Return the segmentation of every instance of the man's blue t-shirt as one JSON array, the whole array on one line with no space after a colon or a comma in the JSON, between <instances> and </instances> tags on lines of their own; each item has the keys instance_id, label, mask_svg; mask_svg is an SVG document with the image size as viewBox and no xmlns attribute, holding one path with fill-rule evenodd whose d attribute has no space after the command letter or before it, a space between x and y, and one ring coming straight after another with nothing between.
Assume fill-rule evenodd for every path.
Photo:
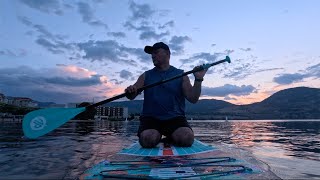
<instances>
[{"instance_id":1,"label":"man's blue t-shirt","mask_svg":"<svg viewBox=\"0 0 320 180\"><path fill-rule=\"evenodd\" d=\"M183 78L180 78L173 80L157 86L144 90L144 99L142 116L150 116L161 120L165 120L173 118L179 116L185 116L185 98L183 94L182 85ZM160 71L154 68L145 72L145 77L144 84L145 86L154 83L171 78L172 77L182 74L184 71L171 66L168 70L164 71Z\"/></svg>"}]
</instances>

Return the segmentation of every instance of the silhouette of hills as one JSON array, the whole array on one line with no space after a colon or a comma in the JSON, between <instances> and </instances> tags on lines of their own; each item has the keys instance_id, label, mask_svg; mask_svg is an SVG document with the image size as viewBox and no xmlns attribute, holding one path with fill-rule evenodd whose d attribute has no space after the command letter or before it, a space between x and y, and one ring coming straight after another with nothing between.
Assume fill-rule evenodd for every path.
<instances>
[{"instance_id":1,"label":"silhouette of hills","mask_svg":"<svg viewBox=\"0 0 320 180\"><path fill-rule=\"evenodd\" d=\"M218 112L221 113L231 114L243 117L245 119L320 119L320 89L316 88L300 87L296 87L298 88L293 88L282 90L274 94L268 98L258 103L253 103L253 104L228 107L219 110Z\"/></svg>"},{"instance_id":2,"label":"silhouette of hills","mask_svg":"<svg viewBox=\"0 0 320 180\"><path fill-rule=\"evenodd\" d=\"M225 119L227 116L229 120L231 119L320 119L320 88L299 87L287 89L275 93L268 98L260 102L246 105L237 105L220 100L208 99L199 100L196 104L192 104L186 101L186 114L188 118L199 119ZM105 105L108 106L113 106L128 107L129 114L138 114L142 111L143 100L134 100L132 101L112 102Z\"/></svg>"}]
</instances>

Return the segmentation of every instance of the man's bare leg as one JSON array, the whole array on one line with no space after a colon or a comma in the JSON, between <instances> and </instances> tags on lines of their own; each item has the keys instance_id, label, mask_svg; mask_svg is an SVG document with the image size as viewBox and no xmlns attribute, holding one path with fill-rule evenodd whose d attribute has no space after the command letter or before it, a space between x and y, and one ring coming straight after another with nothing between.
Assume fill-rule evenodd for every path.
<instances>
[{"instance_id":1,"label":"man's bare leg","mask_svg":"<svg viewBox=\"0 0 320 180\"><path fill-rule=\"evenodd\" d=\"M152 148L156 146L159 142L161 139L161 134L155 129L149 129L142 131L140 134L139 141L140 145L144 148Z\"/></svg>"},{"instance_id":2,"label":"man's bare leg","mask_svg":"<svg viewBox=\"0 0 320 180\"><path fill-rule=\"evenodd\" d=\"M186 147L191 147L194 141L194 134L192 130L188 127L180 127L173 132L171 136L172 138L173 143L177 146Z\"/></svg>"}]
</instances>

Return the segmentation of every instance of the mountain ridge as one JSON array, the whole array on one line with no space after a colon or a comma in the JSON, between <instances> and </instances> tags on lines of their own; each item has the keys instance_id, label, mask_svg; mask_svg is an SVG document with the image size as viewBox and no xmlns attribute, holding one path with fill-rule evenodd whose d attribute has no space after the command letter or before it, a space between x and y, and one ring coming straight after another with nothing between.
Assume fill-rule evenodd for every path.
<instances>
[{"instance_id":1,"label":"mountain ridge","mask_svg":"<svg viewBox=\"0 0 320 180\"><path fill-rule=\"evenodd\" d=\"M222 100L210 99L205 99L199 100L196 104L192 104L186 101L186 114L187 118L198 119L225 119L226 117L229 119L320 119L320 88L300 87L296 87L294 88L290 88L278 91L269 97L260 102L244 105L236 105ZM143 100L131 100L133 101L112 102L105 105L109 106L128 107L129 114L138 114L142 111Z\"/></svg>"}]
</instances>

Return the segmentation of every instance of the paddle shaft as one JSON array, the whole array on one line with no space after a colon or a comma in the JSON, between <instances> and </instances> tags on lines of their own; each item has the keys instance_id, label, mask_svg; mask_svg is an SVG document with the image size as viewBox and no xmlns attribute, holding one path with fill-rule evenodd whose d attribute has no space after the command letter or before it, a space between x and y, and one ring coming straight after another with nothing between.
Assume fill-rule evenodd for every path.
<instances>
[{"instance_id":1,"label":"paddle shaft","mask_svg":"<svg viewBox=\"0 0 320 180\"><path fill-rule=\"evenodd\" d=\"M24 116L22 124L22 128L24 133L26 137L34 139L45 134L50 132L55 129L59 127L77 115L87 110L91 110L93 108L101 105L115 100L126 96L126 92L122 94L118 95L100 102L90 105L86 107L76 108L55 108L41 109L33 111ZM225 62L230 62L230 58L228 56L224 59L211 64L206 64L177 76L164 80L148 85L138 89L138 93L140 93L144 90L173 80L187 75L196 72L203 70L215 65Z\"/></svg>"},{"instance_id":2,"label":"paddle shaft","mask_svg":"<svg viewBox=\"0 0 320 180\"><path fill-rule=\"evenodd\" d=\"M158 82L150 84L138 89L137 92L140 93L145 90L159 85L182 77L195 72L201 71L210 67L221 63L228 62L230 63L230 59L227 55L226 59L221 60L210 64L207 64L200 66L199 67L179 75L169 78L165 80L162 80ZM86 109L90 109L104 104L118 99L122 98L126 96L126 93L124 93L113 97L99 102L88 106L87 105Z\"/></svg>"}]
</instances>

